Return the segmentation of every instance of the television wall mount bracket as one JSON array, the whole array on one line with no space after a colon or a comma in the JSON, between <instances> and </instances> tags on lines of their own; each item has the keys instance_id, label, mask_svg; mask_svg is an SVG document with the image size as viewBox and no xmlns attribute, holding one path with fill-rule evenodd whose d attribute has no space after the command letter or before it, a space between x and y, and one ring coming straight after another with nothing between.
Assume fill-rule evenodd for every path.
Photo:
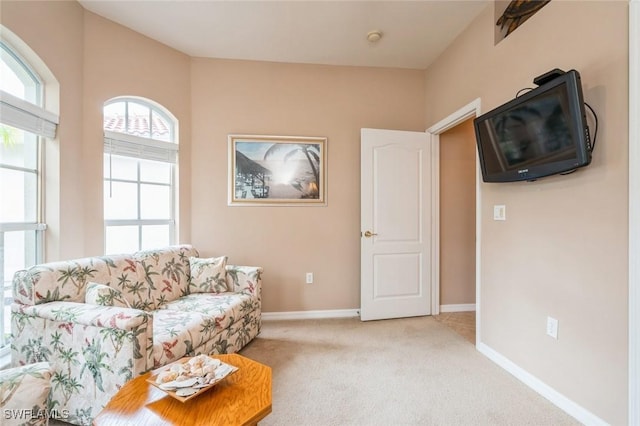
<instances>
[{"instance_id":1,"label":"television wall mount bracket","mask_svg":"<svg viewBox=\"0 0 640 426\"><path fill-rule=\"evenodd\" d=\"M552 80L565 74L565 71L564 71L557 68L554 69L534 78L533 83L537 85L538 86L540 86Z\"/></svg>"}]
</instances>

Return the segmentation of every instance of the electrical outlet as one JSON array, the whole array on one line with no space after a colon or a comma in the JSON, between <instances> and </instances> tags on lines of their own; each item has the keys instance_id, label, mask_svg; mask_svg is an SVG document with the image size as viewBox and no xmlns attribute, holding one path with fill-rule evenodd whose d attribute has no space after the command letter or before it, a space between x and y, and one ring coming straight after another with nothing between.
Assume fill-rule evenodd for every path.
<instances>
[{"instance_id":1,"label":"electrical outlet","mask_svg":"<svg viewBox=\"0 0 640 426\"><path fill-rule=\"evenodd\" d=\"M311 272L307 272L306 275L306 283L308 284L312 284L313 282L313 273Z\"/></svg>"},{"instance_id":2,"label":"electrical outlet","mask_svg":"<svg viewBox=\"0 0 640 426\"><path fill-rule=\"evenodd\" d=\"M559 338L558 337L558 320L554 318L550 317L547 317L547 323L546 332L547 334L555 339Z\"/></svg>"}]
</instances>

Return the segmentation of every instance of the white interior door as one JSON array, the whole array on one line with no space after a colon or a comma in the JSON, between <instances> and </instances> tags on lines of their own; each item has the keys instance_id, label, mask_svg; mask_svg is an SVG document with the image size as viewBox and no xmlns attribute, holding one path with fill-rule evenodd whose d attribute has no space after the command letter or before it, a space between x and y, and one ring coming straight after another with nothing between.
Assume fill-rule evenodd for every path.
<instances>
[{"instance_id":1,"label":"white interior door","mask_svg":"<svg viewBox=\"0 0 640 426\"><path fill-rule=\"evenodd\" d=\"M372 320L427 315L431 313L431 241L431 154L426 133L372 129L361 129L361 320Z\"/></svg>"}]
</instances>

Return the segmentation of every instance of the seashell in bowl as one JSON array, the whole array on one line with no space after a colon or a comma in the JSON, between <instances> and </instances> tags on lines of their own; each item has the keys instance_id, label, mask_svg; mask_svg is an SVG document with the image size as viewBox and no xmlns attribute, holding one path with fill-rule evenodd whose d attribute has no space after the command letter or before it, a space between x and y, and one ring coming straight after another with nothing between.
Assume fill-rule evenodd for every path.
<instances>
[{"instance_id":1,"label":"seashell in bowl","mask_svg":"<svg viewBox=\"0 0 640 426\"><path fill-rule=\"evenodd\" d=\"M192 387L185 387L187 388L182 388L177 390L176 393L177 396L184 397L192 395L198 392L198 390Z\"/></svg>"},{"instance_id":2,"label":"seashell in bowl","mask_svg":"<svg viewBox=\"0 0 640 426\"><path fill-rule=\"evenodd\" d=\"M158 375L156 379L156 383L160 384L170 382L175 380L178 376L179 375L175 372L171 371L164 371L159 374Z\"/></svg>"},{"instance_id":3,"label":"seashell in bowl","mask_svg":"<svg viewBox=\"0 0 640 426\"><path fill-rule=\"evenodd\" d=\"M159 388L166 391L172 391L176 389L175 382L173 381L165 383L163 383L158 385Z\"/></svg>"},{"instance_id":4,"label":"seashell in bowl","mask_svg":"<svg viewBox=\"0 0 640 426\"><path fill-rule=\"evenodd\" d=\"M173 383L175 387L180 388L186 388L191 387L195 384L197 383L197 378L193 377L191 378L187 378L183 380L175 380Z\"/></svg>"}]
</instances>

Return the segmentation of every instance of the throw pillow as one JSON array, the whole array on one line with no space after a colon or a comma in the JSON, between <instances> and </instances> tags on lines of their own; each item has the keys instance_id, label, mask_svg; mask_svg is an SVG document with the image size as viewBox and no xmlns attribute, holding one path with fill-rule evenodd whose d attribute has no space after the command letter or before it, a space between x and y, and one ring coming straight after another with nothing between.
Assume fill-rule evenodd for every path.
<instances>
[{"instance_id":1,"label":"throw pillow","mask_svg":"<svg viewBox=\"0 0 640 426\"><path fill-rule=\"evenodd\" d=\"M113 288L106 285L93 282L88 282L86 288L85 303L90 304L103 306L124 307L129 308L131 307L129 303L118 289Z\"/></svg>"},{"instance_id":2,"label":"throw pillow","mask_svg":"<svg viewBox=\"0 0 640 426\"><path fill-rule=\"evenodd\" d=\"M222 257L206 258L189 257L191 277L191 293L221 293L229 291L226 280L226 268L227 256L220 256Z\"/></svg>"},{"instance_id":3,"label":"throw pillow","mask_svg":"<svg viewBox=\"0 0 640 426\"><path fill-rule=\"evenodd\" d=\"M3 425L47 425L49 412L47 402L51 387L50 381L52 373L52 368L48 362L41 362L0 371L0 406L2 410Z\"/></svg>"}]
</instances>

